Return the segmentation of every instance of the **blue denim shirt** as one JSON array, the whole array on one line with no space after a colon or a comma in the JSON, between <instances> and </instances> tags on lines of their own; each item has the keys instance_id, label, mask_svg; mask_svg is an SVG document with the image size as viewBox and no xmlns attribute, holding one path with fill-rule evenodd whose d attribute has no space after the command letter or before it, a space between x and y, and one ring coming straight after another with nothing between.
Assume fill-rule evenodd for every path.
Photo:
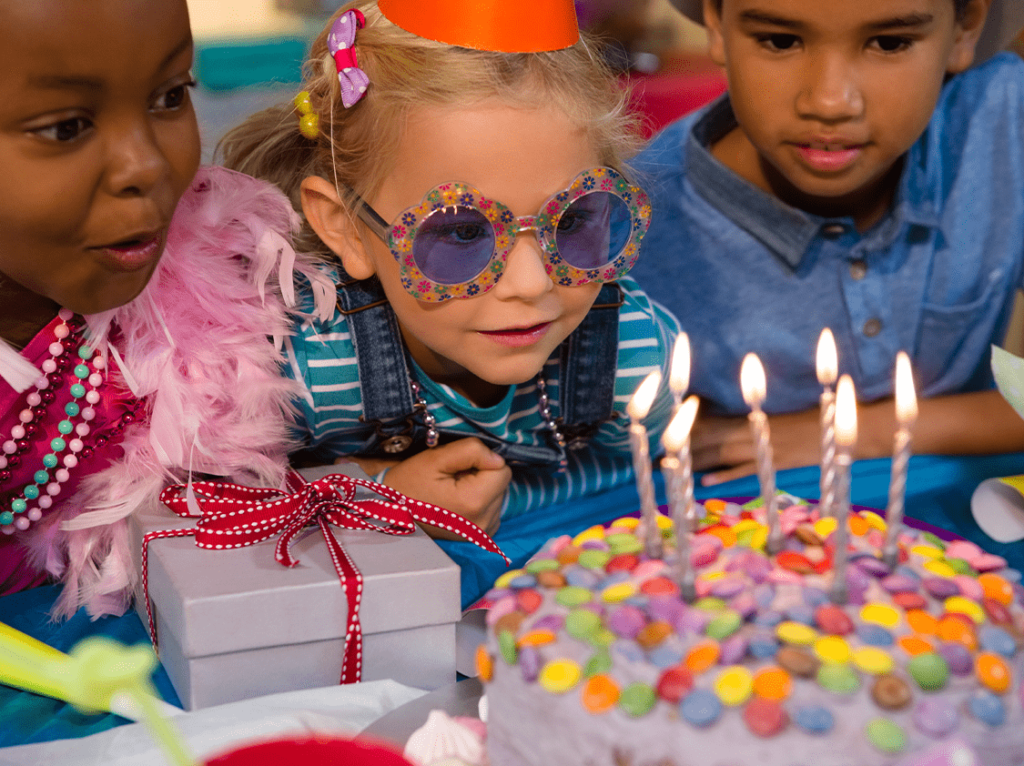
<instances>
[{"instance_id":1,"label":"blue denim shirt","mask_svg":"<svg viewBox=\"0 0 1024 766\"><path fill-rule=\"evenodd\" d=\"M719 415L747 412L739 387L739 366L747 351L759 353L768 378L766 411L797 411L816 406L820 390L815 371L816 346L822 327L830 326L837 340L840 371L852 375L862 402L892 395L895 356L900 349L910 352L919 393L926 396L983 389L992 385L989 346L1004 337L1024 261L1024 61L1007 53L948 81L926 131L908 152L892 208L878 224L861 234L851 218L825 219L792 207L743 180L711 156L709 145L737 125L727 95L710 106L667 127L637 159L638 179L653 198L653 221L632 274L647 292L677 315L694 348L691 387Z\"/></svg>"}]
</instances>

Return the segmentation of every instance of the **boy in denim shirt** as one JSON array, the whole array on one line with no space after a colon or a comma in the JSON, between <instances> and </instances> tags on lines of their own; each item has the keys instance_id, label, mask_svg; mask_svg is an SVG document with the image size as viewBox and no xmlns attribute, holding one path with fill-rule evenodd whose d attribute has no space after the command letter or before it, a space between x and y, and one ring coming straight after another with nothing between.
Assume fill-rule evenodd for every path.
<instances>
[{"instance_id":1,"label":"boy in denim shirt","mask_svg":"<svg viewBox=\"0 0 1024 766\"><path fill-rule=\"evenodd\" d=\"M739 385L739 364L747 351L759 354L767 370L773 444L779 468L817 463L819 395L813 357L821 328L831 327L839 348L840 371L852 374L860 397L858 459L891 454L894 427L893 380L895 355L902 349L910 353L921 403L914 451L929 453L981 453L1024 450L1024 425L992 387L989 345L1003 339L1024 268L1024 62L1010 53L991 57L1024 23L1024 1L1002 0L704 0L675 0L676 6L708 27L711 57L726 68L730 92L716 103L667 127L635 162L654 201L653 223L634 274L648 293L678 315L693 344L692 391L704 398L707 413L693 433L694 462L709 484L753 472L754 451Z\"/></svg>"}]
</instances>

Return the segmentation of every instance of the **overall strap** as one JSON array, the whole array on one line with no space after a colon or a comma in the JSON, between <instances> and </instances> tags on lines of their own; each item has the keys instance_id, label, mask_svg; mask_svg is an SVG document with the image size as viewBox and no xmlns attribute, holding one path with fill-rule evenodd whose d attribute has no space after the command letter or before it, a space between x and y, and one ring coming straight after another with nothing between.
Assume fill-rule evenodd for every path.
<instances>
[{"instance_id":1,"label":"overall strap","mask_svg":"<svg viewBox=\"0 0 1024 766\"><path fill-rule=\"evenodd\" d=\"M346 318L355 350L363 408L362 418L365 422L377 424L380 435L388 439L405 430L415 407L412 391L409 383L411 379L399 326L378 279L342 281L338 286L337 308ZM340 271L341 279L347 279L347 275Z\"/></svg>"},{"instance_id":2,"label":"overall strap","mask_svg":"<svg viewBox=\"0 0 1024 766\"><path fill-rule=\"evenodd\" d=\"M586 438L611 416L614 410L615 375L617 366L619 331L619 309L625 300L619 284L613 282L603 285L593 306L579 326L561 346L560 418L567 440Z\"/></svg>"}]
</instances>

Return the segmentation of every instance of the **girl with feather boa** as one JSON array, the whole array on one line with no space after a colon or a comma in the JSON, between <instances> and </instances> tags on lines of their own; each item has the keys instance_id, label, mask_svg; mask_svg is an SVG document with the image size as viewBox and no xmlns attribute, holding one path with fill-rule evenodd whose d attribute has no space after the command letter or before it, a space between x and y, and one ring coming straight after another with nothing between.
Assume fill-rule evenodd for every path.
<instances>
[{"instance_id":1,"label":"girl with feather boa","mask_svg":"<svg viewBox=\"0 0 1024 766\"><path fill-rule=\"evenodd\" d=\"M249 485L281 486L286 469L293 384L279 377L280 341L290 329L293 269L315 280L315 274L297 261L288 240L299 222L287 199L272 186L221 168L199 169L199 135L190 99L192 46L185 0L106 0L42 0L0 5L0 124L0 284L0 593L10 593L59 577L66 585L54 611L67 617L84 604L93 616L121 613L128 606L134 575L125 519L142 504L153 502L164 486L201 472ZM323 286L321 304L331 307L331 286Z\"/></svg>"}]
</instances>

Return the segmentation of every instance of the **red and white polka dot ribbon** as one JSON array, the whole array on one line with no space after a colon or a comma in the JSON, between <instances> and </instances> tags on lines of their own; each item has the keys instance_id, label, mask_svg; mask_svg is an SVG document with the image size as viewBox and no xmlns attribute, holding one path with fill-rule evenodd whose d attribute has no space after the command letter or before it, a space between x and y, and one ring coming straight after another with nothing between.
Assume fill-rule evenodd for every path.
<instances>
[{"instance_id":1,"label":"red and white polka dot ribbon","mask_svg":"<svg viewBox=\"0 0 1024 766\"><path fill-rule=\"evenodd\" d=\"M295 537L304 528L316 522L322 532L348 603L343 663L340 684L359 682L361 674L362 631L358 615L362 593L362 577L357 567L333 534L331 524L340 528L370 530L391 535L412 534L416 521L448 530L486 550L499 554L509 563L509 559L483 530L463 517L437 506L410 498L385 485L340 474L332 474L311 482L292 472L289 477L288 490L246 487L241 485L208 481L192 483L191 489L202 515L197 517L189 510L189 485L181 484L165 488L160 500L179 516L197 518L196 526L189 528L151 531L144 536L142 548L143 581L151 637L156 648L157 638L148 587L148 545L153 539L194 536L197 547L219 550L238 548L256 544L278 535L274 558L285 567L292 567L299 563L291 554L290 549ZM359 486L371 491L379 497L355 499Z\"/></svg>"}]
</instances>

